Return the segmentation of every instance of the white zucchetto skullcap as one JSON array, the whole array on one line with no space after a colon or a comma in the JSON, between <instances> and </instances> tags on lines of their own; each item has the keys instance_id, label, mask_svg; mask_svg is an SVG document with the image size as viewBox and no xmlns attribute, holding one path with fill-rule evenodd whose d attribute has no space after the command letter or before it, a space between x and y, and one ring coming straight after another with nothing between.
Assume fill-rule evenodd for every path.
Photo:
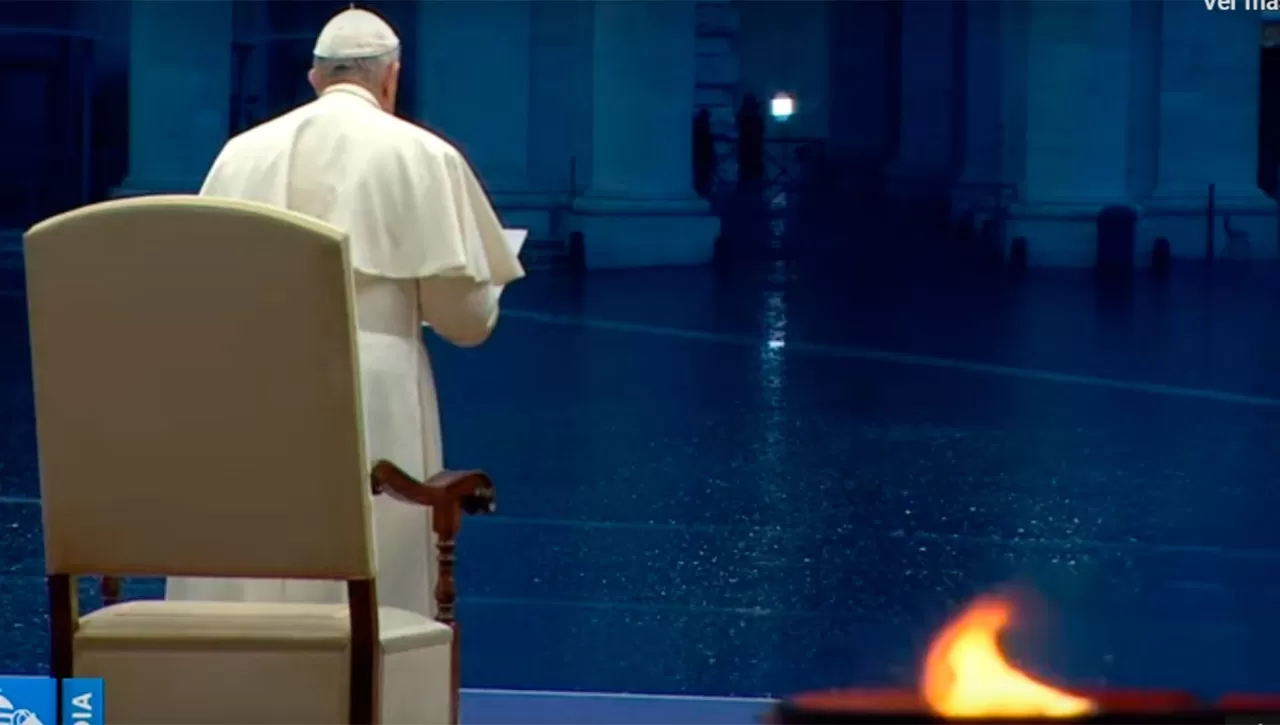
<instances>
[{"instance_id":1,"label":"white zucchetto skullcap","mask_svg":"<svg viewBox=\"0 0 1280 725\"><path fill-rule=\"evenodd\" d=\"M368 10L352 8L335 15L323 28L317 40L313 53L315 57L326 59L357 59L378 57L398 49L400 42L392 28L382 19Z\"/></svg>"}]
</instances>

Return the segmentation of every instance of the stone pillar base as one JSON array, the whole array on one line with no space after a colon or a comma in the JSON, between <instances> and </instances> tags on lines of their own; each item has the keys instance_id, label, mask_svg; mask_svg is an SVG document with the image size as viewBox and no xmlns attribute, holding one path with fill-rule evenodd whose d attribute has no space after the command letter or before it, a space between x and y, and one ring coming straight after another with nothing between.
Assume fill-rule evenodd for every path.
<instances>
[{"instance_id":1,"label":"stone pillar base","mask_svg":"<svg viewBox=\"0 0 1280 725\"><path fill-rule=\"evenodd\" d=\"M1097 214L1109 203L1089 202L1022 204L1011 208L1005 236L1007 242L1017 237L1026 237L1028 244L1028 263L1033 266L1054 267L1089 267L1095 265L1097 248ZM1280 246L1276 203L1258 192L1220 196L1215 201L1214 259L1255 260L1280 258ZM1176 258L1199 260L1205 259L1207 226L1205 198L1154 196L1135 208L1138 214L1134 261L1136 268L1149 266L1154 243L1159 237L1169 240L1171 255Z\"/></svg>"},{"instance_id":2,"label":"stone pillar base","mask_svg":"<svg viewBox=\"0 0 1280 725\"><path fill-rule=\"evenodd\" d=\"M1280 257L1280 240L1277 221L1278 208L1276 202L1257 189L1227 189L1215 195L1215 219L1213 227L1214 258L1239 260L1260 259L1275 259ZM1156 192L1145 202L1138 228L1139 243L1148 247L1156 238L1169 239L1171 255L1176 258L1203 260L1206 256L1208 229L1207 191L1197 195L1180 195Z\"/></svg>"},{"instance_id":3,"label":"stone pillar base","mask_svg":"<svg viewBox=\"0 0 1280 725\"><path fill-rule=\"evenodd\" d=\"M572 207L572 230L583 234L586 266L590 269L659 266L675 266L709 264L713 259L716 240L720 233L720 220L710 213L709 206L702 198L653 200L611 199L586 196L575 200Z\"/></svg>"},{"instance_id":4,"label":"stone pillar base","mask_svg":"<svg viewBox=\"0 0 1280 725\"><path fill-rule=\"evenodd\" d=\"M552 194L543 194L528 192L495 191L491 196L491 202L499 214L504 226L508 228L521 228L529 230L529 239L539 241L553 240L562 241L567 237L567 232L558 228L555 211L565 205L565 200Z\"/></svg>"},{"instance_id":5,"label":"stone pillar base","mask_svg":"<svg viewBox=\"0 0 1280 725\"><path fill-rule=\"evenodd\" d=\"M1095 266L1097 254L1097 215L1107 204L1096 202L1054 202L1048 203L1017 204L1011 207L1005 234L1006 244L1018 237L1026 237L1028 265L1032 266L1085 268ZM1138 236L1135 253L1135 264L1144 264L1150 260L1150 241Z\"/></svg>"}]
</instances>

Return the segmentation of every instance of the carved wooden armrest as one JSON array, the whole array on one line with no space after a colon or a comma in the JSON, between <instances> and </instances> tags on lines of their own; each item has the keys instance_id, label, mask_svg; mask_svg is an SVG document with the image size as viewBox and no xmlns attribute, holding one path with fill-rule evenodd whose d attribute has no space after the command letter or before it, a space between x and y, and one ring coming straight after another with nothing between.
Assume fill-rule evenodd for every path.
<instances>
[{"instance_id":1,"label":"carved wooden armrest","mask_svg":"<svg viewBox=\"0 0 1280 725\"><path fill-rule=\"evenodd\" d=\"M481 471L441 471L421 483L389 461L379 461L373 467L371 474L372 491L376 494L383 494L404 502L432 508L432 527L437 539L436 543L439 568L435 591L438 620L451 626L455 624L456 587L454 570L455 556L455 540L460 530L462 514L487 514L496 511L495 489L487 474Z\"/></svg>"},{"instance_id":2,"label":"carved wooden armrest","mask_svg":"<svg viewBox=\"0 0 1280 725\"><path fill-rule=\"evenodd\" d=\"M376 463L371 470L371 483L374 494L382 494L403 502L431 508L433 530L436 536L437 557L439 566L434 595L436 599L438 620L451 626L455 624L456 587L454 570L455 558L455 540L459 532L463 514L489 514L496 511L495 489L487 474L481 471L442 471L420 482L390 462L383 460Z\"/></svg>"},{"instance_id":3,"label":"carved wooden armrest","mask_svg":"<svg viewBox=\"0 0 1280 725\"><path fill-rule=\"evenodd\" d=\"M451 650L451 723L457 725L459 709L460 643L461 633L456 617L455 540L460 528L463 514L490 514L496 510L496 496L494 486L488 475L481 471L441 471L421 483L389 461L379 461L372 467L371 480L373 493L387 495L400 501L432 508L432 528L436 536L438 572L434 595L436 600L436 620L454 629Z\"/></svg>"},{"instance_id":4,"label":"carved wooden armrest","mask_svg":"<svg viewBox=\"0 0 1280 725\"><path fill-rule=\"evenodd\" d=\"M420 482L390 462L378 461L370 474L374 494L384 494L401 501L434 508L457 508L460 512L470 514L489 514L496 510L495 488L487 474L482 471L442 471Z\"/></svg>"}]
</instances>

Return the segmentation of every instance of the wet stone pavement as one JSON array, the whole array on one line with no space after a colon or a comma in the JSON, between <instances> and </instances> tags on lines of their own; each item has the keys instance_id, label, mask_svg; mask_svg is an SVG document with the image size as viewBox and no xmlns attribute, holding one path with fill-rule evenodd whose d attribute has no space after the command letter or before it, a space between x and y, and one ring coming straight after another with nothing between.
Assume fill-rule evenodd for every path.
<instances>
[{"instance_id":1,"label":"wet stone pavement","mask_svg":"<svg viewBox=\"0 0 1280 725\"><path fill-rule=\"evenodd\" d=\"M1280 576L1280 457L1274 452L1280 416L1280 289L1269 270L1220 271L1212 281L1182 269L1170 283L1100 294L1086 276L1044 273L1016 283L998 276L887 275L855 270L839 282L782 267L727 275L701 270L600 273L581 281L549 274L514 286L506 301L508 314L488 346L455 350L430 339L441 390L448 465L487 467L500 486L501 515L468 521L460 544L461 616L466 624L464 686L765 696L828 685L902 683L913 680L928 637L950 612L978 593L1013 584L1030 604L1008 646L1026 666L1080 684L1183 687L1211 693L1229 689L1273 689L1280 680ZM28 349L19 280L10 274L0 300L0 607L8 626L0 653L0 672L36 672L45 666L47 637ZM156 596L157 582L131 582L129 596Z\"/></svg>"}]
</instances>

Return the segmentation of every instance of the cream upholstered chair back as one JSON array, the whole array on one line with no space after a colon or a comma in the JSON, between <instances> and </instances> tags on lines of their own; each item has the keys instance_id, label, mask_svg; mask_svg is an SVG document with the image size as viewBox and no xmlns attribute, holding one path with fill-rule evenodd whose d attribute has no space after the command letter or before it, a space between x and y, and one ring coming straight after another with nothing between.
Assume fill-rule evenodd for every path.
<instances>
[{"instance_id":1,"label":"cream upholstered chair back","mask_svg":"<svg viewBox=\"0 0 1280 725\"><path fill-rule=\"evenodd\" d=\"M364 459L348 256L343 232L307 217L258 204L185 196L159 196L115 201L76 210L39 224L27 233L25 247L40 468L48 570L51 574L200 575L317 579L367 579L373 576L369 471Z\"/></svg>"}]
</instances>

